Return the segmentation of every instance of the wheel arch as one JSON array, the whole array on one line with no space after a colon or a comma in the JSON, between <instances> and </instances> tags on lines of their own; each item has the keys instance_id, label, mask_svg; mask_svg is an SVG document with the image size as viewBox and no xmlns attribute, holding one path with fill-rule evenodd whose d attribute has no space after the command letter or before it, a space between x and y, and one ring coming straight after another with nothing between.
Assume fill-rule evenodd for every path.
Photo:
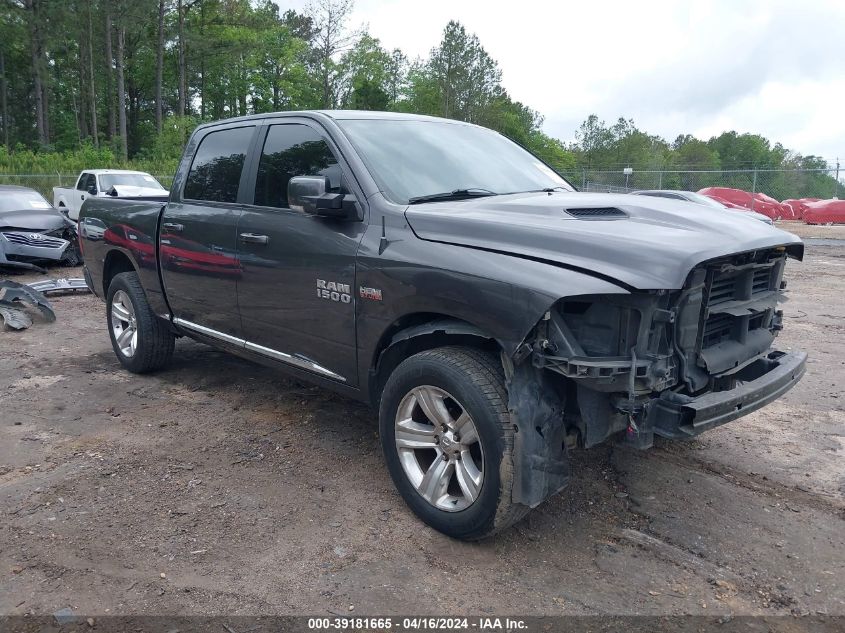
<instances>
[{"instance_id":1,"label":"wheel arch","mask_svg":"<svg viewBox=\"0 0 845 633\"><path fill-rule=\"evenodd\" d=\"M465 320L447 315L428 312L422 312L405 315L392 323L381 336L372 356L368 381L370 402L377 410L385 383L394 369L406 358L423 351L449 345L457 345L497 351L502 349L498 341L479 327Z\"/></svg>"},{"instance_id":2,"label":"wheel arch","mask_svg":"<svg viewBox=\"0 0 845 633\"><path fill-rule=\"evenodd\" d=\"M108 290L112 280L116 275L125 272L138 272L130 257L122 251L114 249L108 252L104 260L102 284L103 288L103 297L108 297Z\"/></svg>"}]
</instances>

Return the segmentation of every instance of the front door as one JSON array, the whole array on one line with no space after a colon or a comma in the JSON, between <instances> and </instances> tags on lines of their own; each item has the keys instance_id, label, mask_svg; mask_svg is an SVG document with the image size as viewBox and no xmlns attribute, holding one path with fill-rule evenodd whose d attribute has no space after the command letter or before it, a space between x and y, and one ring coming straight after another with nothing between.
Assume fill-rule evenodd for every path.
<instances>
[{"instance_id":1,"label":"front door","mask_svg":"<svg viewBox=\"0 0 845 633\"><path fill-rule=\"evenodd\" d=\"M225 341L241 338L241 326L237 303L237 283L243 271L237 256L237 223L242 209L239 198L245 162L257 127L253 125L213 129L198 140L198 146L180 196L168 203L162 221L158 245L162 276L167 298L174 317L182 326Z\"/></svg>"},{"instance_id":2,"label":"front door","mask_svg":"<svg viewBox=\"0 0 845 633\"><path fill-rule=\"evenodd\" d=\"M96 189L96 177L91 173L82 173L79 178L75 190L68 198L69 209L68 214L71 219L78 220L82 205L85 199L90 196L89 190Z\"/></svg>"},{"instance_id":3,"label":"front door","mask_svg":"<svg viewBox=\"0 0 845 633\"><path fill-rule=\"evenodd\" d=\"M332 142L318 126L303 121L267 125L257 167L252 206L245 206L238 223L238 253L243 272L238 281L238 300L247 348L285 363L352 386L357 386L355 322L355 258L365 227L364 223L317 217L290 209L287 198L287 184L292 176L328 176L333 191L341 192L347 182Z\"/></svg>"}]
</instances>

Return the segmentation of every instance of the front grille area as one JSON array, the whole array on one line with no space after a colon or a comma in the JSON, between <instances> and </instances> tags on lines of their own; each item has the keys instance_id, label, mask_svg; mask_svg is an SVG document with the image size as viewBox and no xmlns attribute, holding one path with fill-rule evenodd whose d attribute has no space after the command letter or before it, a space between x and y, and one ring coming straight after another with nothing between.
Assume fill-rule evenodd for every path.
<instances>
[{"instance_id":1,"label":"front grille area","mask_svg":"<svg viewBox=\"0 0 845 633\"><path fill-rule=\"evenodd\" d=\"M712 316L706 320L702 338L702 348L708 348L730 339L734 328L734 318L729 315L720 314Z\"/></svg>"},{"instance_id":2,"label":"front grille area","mask_svg":"<svg viewBox=\"0 0 845 633\"><path fill-rule=\"evenodd\" d=\"M2 234L7 241L11 243L28 246L56 249L60 249L65 245L66 241L62 239L51 237L38 233L10 232L3 232Z\"/></svg>"},{"instance_id":3,"label":"front grille area","mask_svg":"<svg viewBox=\"0 0 845 633\"><path fill-rule=\"evenodd\" d=\"M785 261L785 253L776 249L736 257L731 260L712 263L706 270L698 345L699 365L704 367L712 375L740 367L747 361L769 348L776 331L780 326L776 306L779 296L779 287Z\"/></svg>"},{"instance_id":4,"label":"front grille area","mask_svg":"<svg viewBox=\"0 0 845 633\"><path fill-rule=\"evenodd\" d=\"M772 290L772 278L774 270L774 263L766 263L757 268L752 268L741 272L730 271L719 274L714 274L709 287L708 306L712 308L728 302L750 299L764 295Z\"/></svg>"},{"instance_id":5,"label":"front grille area","mask_svg":"<svg viewBox=\"0 0 845 633\"><path fill-rule=\"evenodd\" d=\"M770 268L765 269L755 270L752 277L752 297L759 294L772 290L772 274L773 270Z\"/></svg>"}]
</instances>

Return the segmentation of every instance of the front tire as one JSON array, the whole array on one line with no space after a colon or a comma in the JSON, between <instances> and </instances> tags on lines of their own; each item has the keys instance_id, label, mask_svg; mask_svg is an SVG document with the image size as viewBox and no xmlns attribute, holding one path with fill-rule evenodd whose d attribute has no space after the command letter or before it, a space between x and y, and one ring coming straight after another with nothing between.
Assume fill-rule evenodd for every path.
<instances>
[{"instance_id":1,"label":"front tire","mask_svg":"<svg viewBox=\"0 0 845 633\"><path fill-rule=\"evenodd\" d=\"M111 281L107 296L107 318L109 334L115 354L124 367L134 373L145 373L159 369L166 365L171 359L175 343L175 336L167 327L152 311L136 272L126 272L116 275Z\"/></svg>"},{"instance_id":2,"label":"front tire","mask_svg":"<svg viewBox=\"0 0 845 633\"><path fill-rule=\"evenodd\" d=\"M382 396L379 414L382 446L389 471L396 487L410 508L427 524L449 536L465 540L481 539L509 527L527 513L528 507L512 502L513 472L513 426L507 408L507 396L501 364L494 354L471 348L447 347L421 352L403 361L389 377Z\"/></svg>"}]
</instances>

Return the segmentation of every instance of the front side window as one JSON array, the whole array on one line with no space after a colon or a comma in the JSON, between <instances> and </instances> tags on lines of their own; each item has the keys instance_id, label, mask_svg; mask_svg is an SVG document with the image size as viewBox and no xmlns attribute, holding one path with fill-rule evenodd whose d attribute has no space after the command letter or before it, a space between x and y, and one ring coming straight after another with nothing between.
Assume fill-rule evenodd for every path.
<instances>
[{"instance_id":1,"label":"front side window","mask_svg":"<svg viewBox=\"0 0 845 633\"><path fill-rule=\"evenodd\" d=\"M93 179L92 174L84 173L80 176L77 186L77 190L86 191L90 188L89 181Z\"/></svg>"},{"instance_id":2,"label":"front side window","mask_svg":"<svg viewBox=\"0 0 845 633\"><path fill-rule=\"evenodd\" d=\"M184 198L188 199L230 203L237 202L240 179L254 127L250 126L222 130L209 133L202 139L194 157L184 188Z\"/></svg>"},{"instance_id":3,"label":"front side window","mask_svg":"<svg viewBox=\"0 0 845 633\"><path fill-rule=\"evenodd\" d=\"M341 185L341 169L328 144L318 132L309 126L301 124L280 124L269 127L259 163L255 190L254 205L282 208L289 208L287 196L288 181L294 176L324 176L329 178L331 190L339 192Z\"/></svg>"}]
</instances>

